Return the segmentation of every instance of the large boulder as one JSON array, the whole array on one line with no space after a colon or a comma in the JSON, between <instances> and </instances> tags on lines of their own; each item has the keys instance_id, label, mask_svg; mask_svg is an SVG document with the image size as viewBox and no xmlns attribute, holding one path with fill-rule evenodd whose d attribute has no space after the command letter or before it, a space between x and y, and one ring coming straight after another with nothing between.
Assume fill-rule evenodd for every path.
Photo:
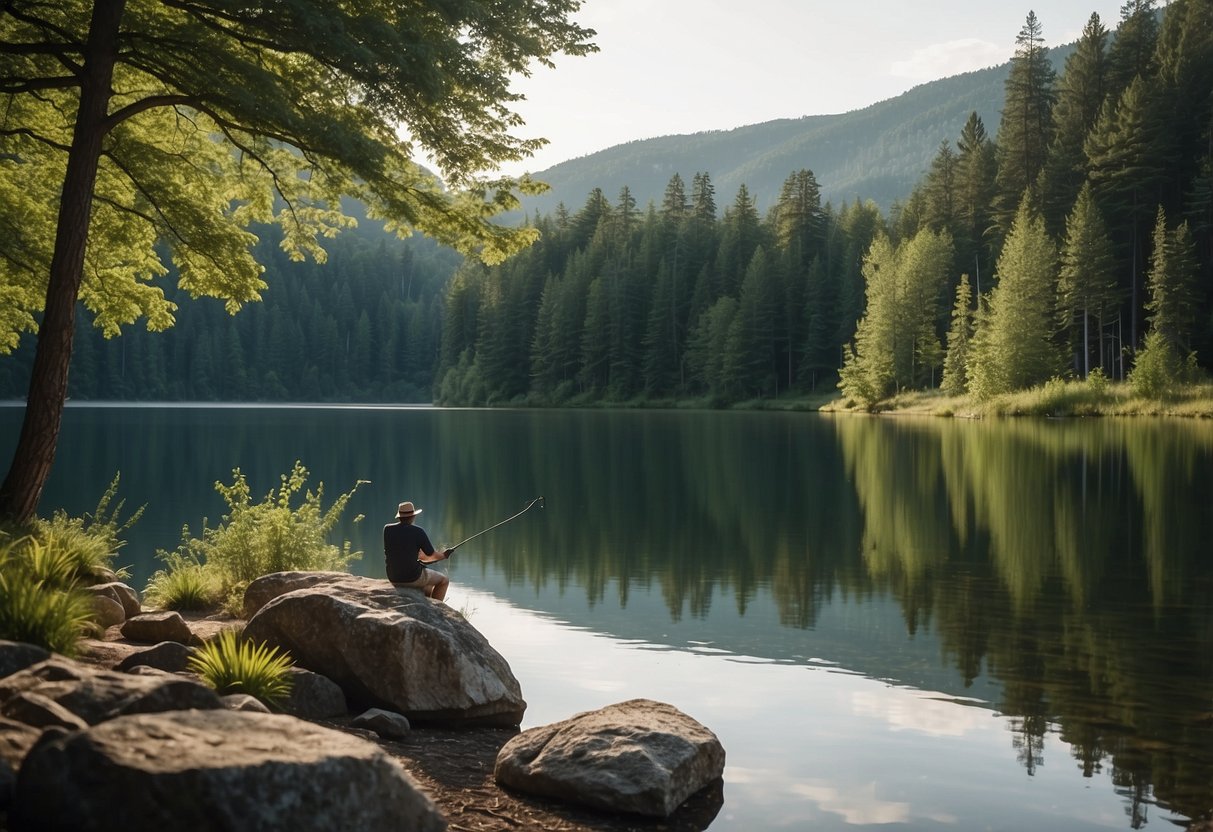
<instances>
[{"instance_id":1,"label":"large boulder","mask_svg":"<svg viewBox=\"0 0 1213 832\"><path fill-rule=\"evenodd\" d=\"M150 677L100 669L56 656L0 680L0 706L20 693L34 693L57 703L89 724L94 725L121 715L185 709L219 709L223 707L215 691L196 681L173 675Z\"/></svg>"},{"instance_id":2,"label":"large boulder","mask_svg":"<svg viewBox=\"0 0 1213 832\"><path fill-rule=\"evenodd\" d=\"M420 590L397 591L387 582L331 572L307 586L289 591L264 604L248 622L243 637L287 650L298 665L327 677L340 686L352 708L379 707L406 715L412 723L479 724L497 726L518 726L526 709L520 687L507 662L474 627L454 610L426 598Z\"/></svg>"},{"instance_id":3,"label":"large boulder","mask_svg":"<svg viewBox=\"0 0 1213 832\"><path fill-rule=\"evenodd\" d=\"M30 751L19 772L8 822L13 832L28 830L111 830L161 832L166 829L207 830L291 830L297 832L343 829L436 832L446 825L432 802L398 763L372 743L287 716L223 710L174 712L121 717L90 729L39 743Z\"/></svg>"},{"instance_id":4,"label":"large boulder","mask_svg":"<svg viewBox=\"0 0 1213 832\"><path fill-rule=\"evenodd\" d=\"M349 573L318 571L311 572L293 571L284 571L269 574L256 579L249 584L244 593L243 613L244 619L250 619L266 604L275 598L292 591L349 578Z\"/></svg>"},{"instance_id":5,"label":"large boulder","mask_svg":"<svg viewBox=\"0 0 1213 832\"><path fill-rule=\"evenodd\" d=\"M668 816L689 797L723 775L725 753L717 737L700 723L670 705L645 699L635 699L577 715L565 721L526 730L509 740L498 752L494 778L500 784L520 791L595 808L661 817Z\"/></svg>"}]
</instances>

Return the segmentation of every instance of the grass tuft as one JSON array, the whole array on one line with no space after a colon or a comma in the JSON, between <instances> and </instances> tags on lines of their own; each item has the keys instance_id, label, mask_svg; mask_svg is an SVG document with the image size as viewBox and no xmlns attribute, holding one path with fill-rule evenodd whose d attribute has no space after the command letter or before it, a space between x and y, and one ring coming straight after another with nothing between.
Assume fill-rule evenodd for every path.
<instances>
[{"instance_id":1,"label":"grass tuft","mask_svg":"<svg viewBox=\"0 0 1213 832\"><path fill-rule=\"evenodd\" d=\"M205 644L189 661L189 669L202 677L204 681L221 695L243 693L251 695L270 706L276 706L290 694L292 681L288 672L294 663L285 652L238 638L236 631L231 629L222 631L217 638Z\"/></svg>"}]
</instances>

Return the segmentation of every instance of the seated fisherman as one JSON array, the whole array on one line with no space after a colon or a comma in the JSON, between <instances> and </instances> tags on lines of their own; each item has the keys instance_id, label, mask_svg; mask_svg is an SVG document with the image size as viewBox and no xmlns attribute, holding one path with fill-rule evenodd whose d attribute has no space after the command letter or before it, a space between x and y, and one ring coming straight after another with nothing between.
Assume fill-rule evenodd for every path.
<instances>
[{"instance_id":1,"label":"seated fisherman","mask_svg":"<svg viewBox=\"0 0 1213 832\"><path fill-rule=\"evenodd\" d=\"M397 522L386 525L383 530L384 550L387 579L396 587L420 588L427 596L439 601L444 600L449 584L449 579L444 573L429 569L427 565L446 559L450 555L447 550L437 554L426 533L421 527L414 525L414 518L424 510L415 507L411 501L399 503Z\"/></svg>"}]
</instances>

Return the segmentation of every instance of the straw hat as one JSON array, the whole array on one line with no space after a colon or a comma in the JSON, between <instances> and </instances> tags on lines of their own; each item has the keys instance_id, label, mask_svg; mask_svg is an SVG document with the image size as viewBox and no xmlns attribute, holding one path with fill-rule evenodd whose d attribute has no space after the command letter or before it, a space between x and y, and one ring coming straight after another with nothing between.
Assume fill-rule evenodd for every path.
<instances>
[{"instance_id":1,"label":"straw hat","mask_svg":"<svg viewBox=\"0 0 1213 832\"><path fill-rule=\"evenodd\" d=\"M424 509L416 508L410 500L399 504L398 511L398 517L403 518L416 516L422 513Z\"/></svg>"}]
</instances>

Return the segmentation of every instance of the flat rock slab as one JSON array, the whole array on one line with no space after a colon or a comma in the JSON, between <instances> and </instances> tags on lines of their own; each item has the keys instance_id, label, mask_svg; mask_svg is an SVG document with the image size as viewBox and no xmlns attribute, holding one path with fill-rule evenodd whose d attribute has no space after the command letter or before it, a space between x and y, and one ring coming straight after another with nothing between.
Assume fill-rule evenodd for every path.
<instances>
[{"instance_id":1,"label":"flat rock slab","mask_svg":"<svg viewBox=\"0 0 1213 832\"><path fill-rule=\"evenodd\" d=\"M498 784L524 792L600 809L666 817L693 794L723 776L725 753L717 737L700 723L670 705L646 699L635 699L577 715L565 721L526 730L503 745L496 759L495 778Z\"/></svg>"},{"instance_id":2,"label":"flat rock slab","mask_svg":"<svg viewBox=\"0 0 1213 832\"><path fill-rule=\"evenodd\" d=\"M220 709L222 705L215 691L198 682L173 675L147 677L100 669L57 656L0 679L0 707L19 694L33 693L54 701L89 724L94 725L121 715L193 708L200 709Z\"/></svg>"},{"instance_id":3,"label":"flat rock slab","mask_svg":"<svg viewBox=\"0 0 1213 832\"><path fill-rule=\"evenodd\" d=\"M372 743L287 716L222 710L172 712L121 717L92 728L39 743L30 751L18 775L8 822L13 832L28 830L111 830L159 832L168 829L199 830L290 830L296 832L345 829L437 832L447 825L434 805L399 764Z\"/></svg>"},{"instance_id":4,"label":"flat rock slab","mask_svg":"<svg viewBox=\"0 0 1213 832\"><path fill-rule=\"evenodd\" d=\"M189 645L194 639L194 635L180 614L174 611L147 612L127 619L120 629L123 637L136 642L157 643L165 641L172 641Z\"/></svg>"}]
</instances>

